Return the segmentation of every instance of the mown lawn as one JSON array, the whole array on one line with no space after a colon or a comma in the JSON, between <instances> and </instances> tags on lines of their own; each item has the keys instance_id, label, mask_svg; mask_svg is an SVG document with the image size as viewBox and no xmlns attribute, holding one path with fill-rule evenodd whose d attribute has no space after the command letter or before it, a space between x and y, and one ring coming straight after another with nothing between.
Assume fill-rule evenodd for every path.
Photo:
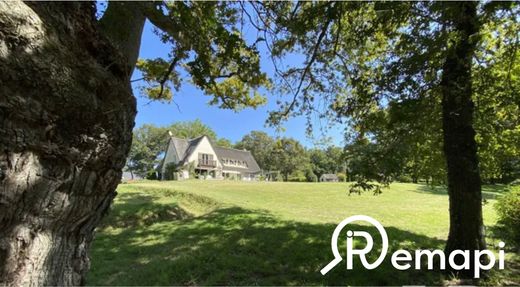
<instances>
[{"instance_id":1,"label":"mown lawn","mask_svg":"<svg viewBox=\"0 0 520 287\"><path fill-rule=\"evenodd\" d=\"M349 216L359 214L372 216L385 226L390 239L390 251L398 249L442 249L448 228L448 198L445 190L441 188L432 189L423 185L394 183L380 195L346 195L347 183L282 183L211 181L160 182L144 181L119 185L118 194L109 215L98 230L91 252L92 266L87 281L88 285L381 285L440 284L450 279L439 272L425 271L396 271L390 264L389 256L378 269L369 271L362 268L347 271L343 262L324 277L318 271L331 260L330 237L337 223ZM483 283L492 284L520 282L518 271L518 255L509 254L506 264L507 270L492 273L492 277ZM485 225L491 228L497 219L493 209L494 198L502 192L501 187L489 187L484 190L486 201L484 208ZM366 230L374 234L375 241L379 238L372 227L356 226L356 230ZM489 245L497 244L498 239L488 238Z\"/></svg>"}]
</instances>

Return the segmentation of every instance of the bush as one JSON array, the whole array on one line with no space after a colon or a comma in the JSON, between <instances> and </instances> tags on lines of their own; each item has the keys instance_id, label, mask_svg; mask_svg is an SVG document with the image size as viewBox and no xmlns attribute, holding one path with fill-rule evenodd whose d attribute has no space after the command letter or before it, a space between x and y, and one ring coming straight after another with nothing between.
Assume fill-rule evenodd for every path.
<instances>
[{"instance_id":1,"label":"bush","mask_svg":"<svg viewBox=\"0 0 520 287\"><path fill-rule=\"evenodd\" d=\"M149 170L146 175L146 179L151 180L157 180L158 178L157 179L157 174L156 170L152 169L153 170Z\"/></svg>"},{"instance_id":2,"label":"bush","mask_svg":"<svg viewBox=\"0 0 520 287\"><path fill-rule=\"evenodd\" d=\"M346 175L343 173L339 173L337 174L338 178L339 183L340 182L344 182L346 179Z\"/></svg>"},{"instance_id":3,"label":"bush","mask_svg":"<svg viewBox=\"0 0 520 287\"><path fill-rule=\"evenodd\" d=\"M514 245L520 247L520 186L515 186L510 189L507 193L500 197L499 197L495 206L498 216L498 223L500 227L502 235Z\"/></svg>"},{"instance_id":4,"label":"bush","mask_svg":"<svg viewBox=\"0 0 520 287\"><path fill-rule=\"evenodd\" d=\"M413 180L411 176L407 175L400 175L396 177L396 181L398 182L405 183L409 183L413 182Z\"/></svg>"},{"instance_id":5,"label":"bush","mask_svg":"<svg viewBox=\"0 0 520 287\"><path fill-rule=\"evenodd\" d=\"M283 182L284 180L283 176L279 173L278 173L273 177L274 181L279 182Z\"/></svg>"},{"instance_id":6,"label":"bush","mask_svg":"<svg viewBox=\"0 0 520 287\"><path fill-rule=\"evenodd\" d=\"M316 182L318 181L318 177L317 176L313 171L309 169L310 170L306 170L305 175L307 181L310 182Z\"/></svg>"},{"instance_id":7,"label":"bush","mask_svg":"<svg viewBox=\"0 0 520 287\"><path fill-rule=\"evenodd\" d=\"M307 181L307 179L305 175L302 171L297 171L288 176L288 181L293 182L303 182Z\"/></svg>"}]
</instances>

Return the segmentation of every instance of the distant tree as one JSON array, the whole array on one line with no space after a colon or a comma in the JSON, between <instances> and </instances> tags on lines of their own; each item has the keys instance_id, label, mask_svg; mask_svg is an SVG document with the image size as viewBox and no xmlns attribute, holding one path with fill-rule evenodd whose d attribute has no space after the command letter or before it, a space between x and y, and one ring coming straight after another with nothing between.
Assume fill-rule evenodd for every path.
<instances>
[{"instance_id":1,"label":"distant tree","mask_svg":"<svg viewBox=\"0 0 520 287\"><path fill-rule=\"evenodd\" d=\"M330 172L328 168L329 164L328 165L328 160L325 152L321 149L317 148L313 148L308 151L309 158L311 165L312 170L315 175L319 178L323 174L328 173Z\"/></svg>"},{"instance_id":2,"label":"distant tree","mask_svg":"<svg viewBox=\"0 0 520 287\"><path fill-rule=\"evenodd\" d=\"M158 127L151 124L146 124L133 130L133 139L129 154L127 158L127 169L143 177L151 170L154 168L157 163L158 156L163 152L166 146L167 138L167 129L163 127Z\"/></svg>"},{"instance_id":3,"label":"distant tree","mask_svg":"<svg viewBox=\"0 0 520 287\"><path fill-rule=\"evenodd\" d=\"M305 171L305 175L306 181L311 182L317 182L319 178L313 171L312 168L307 168Z\"/></svg>"},{"instance_id":4,"label":"distant tree","mask_svg":"<svg viewBox=\"0 0 520 287\"><path fill-rule=\"evenodd\" d=\"M228 148L232 148L233 146L233 145L230 140L229 140L225 138L220 138L216 141L216 145L222 147Z\"/></svg>"},{"instance_id":5,"label":"distant tree","mask_svg":"<svg viewBox=\"0 0 520 287\"><path fill-rule=\"evenodd\" d=\"M297 140L290 138L281 138L275 142L271 155L271 159L273 163L273 168L280 171L285 181L288 181L289 175L296 171L304 170L309 167L309 161L308 157L304 148Z\"/></svg>"},{"instance_id":6,"label":"distant tree","mask_svg":"<svg viewBox=\"0 0 520 287\"><path fill-rule=\"evenodd\" d=\"M319 177L323 174L330 173L335 173L343 170L345 166L344 156L343 149L335 146L330 146L324 150L317 148L312 149L308 150L308 154L313 172Z\"/></svg>"},{"instance_id":7,"label":"distant tree","mask_svg":"<svg viewBox=\"0 0 520 287\"><path fill-rule=\"evenodd\" d=\"M358 138L351 144L346 147L346 159L348 163L349 176L351 180L358 179L386 182L391 177L397 174L400 168L399 163L395 161L396 157L388 156L388 149L377 143L369 141L367 138Z\"/></svg>"},{"instance_id":8,"label":"distant tree","mask_svg":"<svg viewBox=\"0 0 520 287\"><path fill-rule=\"evenodd\" d=\"M172 132L173 136L180 138L186 139L190 139L198 137L204 135L208 136L212 140L217 140L217 136L214 130L207 125L203 123L199 119L193 120L195 121L176 122L166 128Z\"/></svg>"},{"instance_id":9,"label":"distant tree","mask_svg":"<svg viewBox=\"0 0 520 287\"><path fill-rule=\"evenodd\" d=\"M336 173L344 170L345 165L344 158L344 153L342 148L335 146L329 146L325 151L326 157L329 159L327 169L332 173Z\"/></svg>"},{"instance_id":10,"label":"distant tree","mask_svg":"<svg viewBox=\"0 0 520 287\"><path fill-rule=\"evenodd\" d=\"M243 137L239 142L235 144L235 148L240 149L245 149L251 152L254 157L262 170L268 171L274 168L272 163L274 160L272 152L275 145L275 140L266 133L261 131L253 131Z\"/></svg>"}]
</instances>

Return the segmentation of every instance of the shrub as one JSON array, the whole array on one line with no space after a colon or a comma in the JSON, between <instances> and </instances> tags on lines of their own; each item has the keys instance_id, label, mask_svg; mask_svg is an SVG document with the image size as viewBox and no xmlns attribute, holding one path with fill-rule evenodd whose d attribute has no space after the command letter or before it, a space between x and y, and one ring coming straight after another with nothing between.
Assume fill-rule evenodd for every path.
<instances>
[{"instance_id":1,"label":"shrub","mask_svg":"<svg viewBox=\"0 0 520 287\"><path fill-rule=\"evenodd\" d=\"M409 183L413 182L413 180L411 176L407 175L400 175L396 177L396 181L403 183Z\"/></svg>"},{"instance_id":2,"label":"shrub","mask_svg":"<svg viewBox=\"0 0 520 287\"><path fill-rule=\"evenodd\" d=\"M317 176L312 170L308 169L307 171L306 169L305 176L307 181L310 182L316 182L318 181L318 177Z\"/></svg>"},{"instance_id":3,"label":"shrub","mask_svg":"<svg viewBox=\"0 0 520 287\"><path fill-rule=\"evenodd\" d=\"M303 182L307 181L305 174L301 171L297 171L288 176L288 181L293 182Z\"/></svg>"},{"instance_id":4,"label":"shrub","mask_svg":"<svg viewBox=\"0 0 520 287\"><path fill-rule=\"evenodd\" d=\"M278 173L273 177L274 179L274 181L278 182L282 182L284 181L283 176L279 173Z\"/></svg>"},{"instance_id":5,"label":"shrub","mask_svg":"<svg viewBox=\"0 0 520 287\"><path fill-rule=\"evenodd\" d=\"M520 186L515 186L510 189L507 193L500 197L499 197L495 206L498 216L498 223L500 227L502 235L512 242L515 246L520 247Z\"/></svg>"},{"instance_id":6,"label":"shrub","mask_svg":"<svg viewBox=\"0 0 520 287\"><path fill-rule=\"evenodd\" d=\"M158 178L157 179L157 174L156 170L152 169L153 170L149 170L146 175L146 179L151 180L157 180Z\"/></svg>"},{"instance_id":7,"label":"shrub","mask_svg":"<svg viewBox=\"0 0 520 287\"><path fill-rule=\"evenodd\" d=\"M339 173L337 174L338 178L338 181L343 182L346 180L346 175L343 173Z\"/></svg>"}]
</instances>

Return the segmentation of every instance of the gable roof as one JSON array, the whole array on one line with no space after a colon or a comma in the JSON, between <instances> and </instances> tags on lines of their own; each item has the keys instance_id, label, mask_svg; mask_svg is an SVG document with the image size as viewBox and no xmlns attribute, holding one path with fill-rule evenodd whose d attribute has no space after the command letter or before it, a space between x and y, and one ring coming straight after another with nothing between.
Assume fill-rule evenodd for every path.
<instances>
[{"instance_id":1,"label":"gable roof","mask_svg":"<svg viewBox=\"0 0 520 287\"><path fill-rule=\"evenodd\" d=\"M195 150L205 136L208 140L220 161L225 158L230 159L244 161L247 163L247 167L241 167L225 166L224 170L240 171L244 171L252 173L259 173L261 170L250 151L230 148L219 147L210 139L204 135L193 139L183 139L170 136L170 142L174 147L177 153L177 157L181 165L185 164L189 157Z\"/></svg>"},{"instance_id":2,"label":"gable roof","mask_svg":"<svg viewBox=\"0 0 520 287\"><path fill-rule=\"evenodd\" d=\"M199 136L199 137L192 139L183 139L174 137L170 137L173 145L174 145L175 149L177 152L177 159L178 157L180 163L184 164L185 162L193 152L196 148L200 142L205 136Z\"/></svg>"}]
</instances>

